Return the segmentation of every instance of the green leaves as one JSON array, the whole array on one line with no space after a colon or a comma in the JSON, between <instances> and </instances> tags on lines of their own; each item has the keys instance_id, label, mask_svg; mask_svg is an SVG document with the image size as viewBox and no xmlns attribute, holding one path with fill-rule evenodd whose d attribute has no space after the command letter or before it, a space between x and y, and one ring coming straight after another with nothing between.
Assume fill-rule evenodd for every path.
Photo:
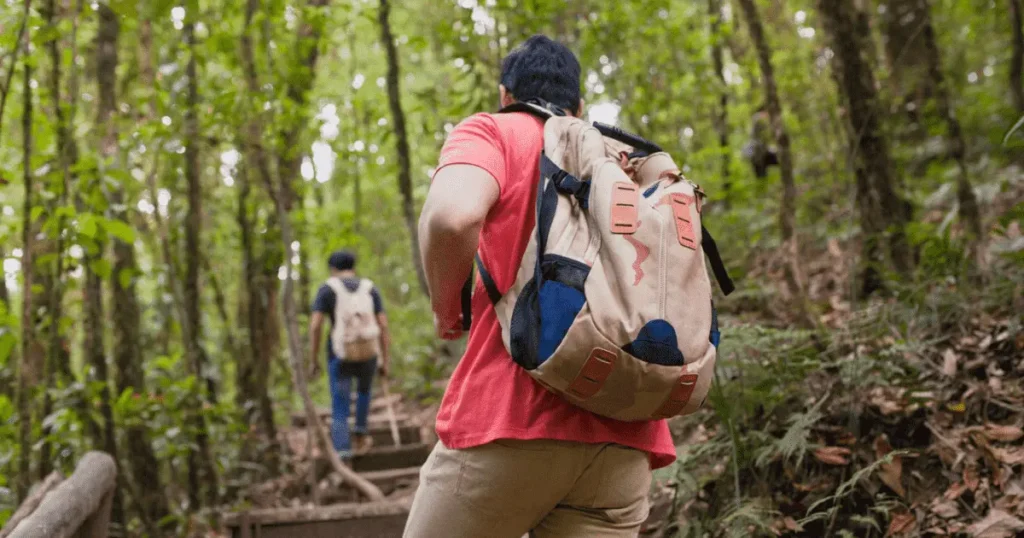
<instances>
[{"instance_id":1,"label":"green leaves","mask_svg":"<svg viewBox=\"0 0 1024 538\"><path fill-rule=\"evenodd\" d=\"M87 213L83 214L79 215L78 224L78 232L83 236L91 239L95 239L98 229L97 216Z\"/></svg>"},{"instance_id":2,"label":"green leaves","mask_svg":"<svg viewBox=\"0 0 1024 538\"><path fill-rule=\"evenodd\" d=\"M112 236L122 241L122 242L130 244L134 242L136 237L135 230L128 224L120 220L109 219L104 222L104 229Z\"/></svg>"}]
</instances>

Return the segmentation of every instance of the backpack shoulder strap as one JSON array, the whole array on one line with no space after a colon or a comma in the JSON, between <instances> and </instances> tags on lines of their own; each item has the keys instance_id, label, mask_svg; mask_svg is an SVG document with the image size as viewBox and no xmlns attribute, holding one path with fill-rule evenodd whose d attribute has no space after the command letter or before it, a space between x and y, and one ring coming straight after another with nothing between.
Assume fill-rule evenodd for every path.
<instances>
[{"instance_id":1,"label":"backpack shoulder strap","mask_svg":"<svg viewBox=\"0 0 1024 538\"><path fill-rule=\"evenodd\" d=\"M347 291L343 283L340 278L334 277L329 277L324 283L333 290L336 296L341 294L346 291Z\"/></svg>"},{"instance_id":2,"label":"backpack shoulder strap","mask_svg":"<svg viewBox=\"0 0 1024 538\"><path fill-rule=\"evenodd\" d=\"M527 113L546 121L548 119L555 116L562 116L566 115L561 109L542 100L538 99L535 99L524 102L516 102L504 107L497 112L500 114L507 113L522 112Z\"/></svg>"}]
</instances>

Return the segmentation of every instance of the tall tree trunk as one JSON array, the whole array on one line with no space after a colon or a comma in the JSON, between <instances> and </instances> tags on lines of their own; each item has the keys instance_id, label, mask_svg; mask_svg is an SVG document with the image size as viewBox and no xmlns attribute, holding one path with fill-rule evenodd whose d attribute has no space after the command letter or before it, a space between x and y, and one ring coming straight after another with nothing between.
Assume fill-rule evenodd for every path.
<instances>
[{"instance_id":1,"label":"tall tree trunk","mask_svg":"<svg viewBox=\"0 0 1024 538\"><path fill-rule=\"evenodd\" d=\"M228 311L227 300L214 269L211 264L208 256L204 255L202 258L203 267L214 294L215 305L218 313L225 328L225 333L224 338L227 351L233 356L237 356L239 352L238 346L233 329L235 325Z\"/></svg>"},{"instance_id":2,"label":"tall tree trunk","mask_svg":"<svg viewBox=\"0 0 1024 538\"><path fill-rule=\"evenodd\" d=\"M189 366L198 383L198 400L193 405L191 420L195 431L197 450L190 450L188 457L188 477L190 509L197 510L200 502L200 493L205 492L203 499L209 506L216 506L219 488L209 443L208 427L202 412L203 405L208 403L210 396L204 382L207 373L204 354L200 346L200 291L199 286L202 197L199 156L199 131L197 111L199 102L194 30L195 9L190 9L184 28L184 35L189 57L186 67L186 75L188 82L184 126L187 143L185 150L185 175L188 186L188 209L185 225L186 273L184 288L185 317L182 321L185 348Z\"/></svg>"},{"instance_id":3,"label":"tall tree trunk","mask_svg":"<svg viewBox=\"0 0 1024 538\"><path fill-rule=\"evenodd\" d=\"M6 259L6 255L4 246L0 244L0 303L2 303L4 308L7 313L10 313L10 297L8 288L6 282L6 273L2 266L3 261Z\"/></svg>"},{"instance_id":4,"label":"tall tree trunk","mask_svg":"<svg viewBox=\"0 0 1024 538\"><path fill-rule=\"evenodd\" d=\"M897 96L903 106L901 112L906 114L913 138L922 138L928 134L921 120L922 106L934 91L927 67L920 59L927 55L926 45L920 34L924 15L918 0L883 0L884 8L881 16L884 30L885 50L891 75L890 80L893 87L893 94Z\"/></svg>"},{"instance_id":5,"label":"tall tree trunk","mask_svg":"<svg viewBox=\"0 0 1024 538\"><path fill-rule=\"evenodd\" d=\"M264 242L262 256L257 256L252 238L252 227L248 206L252 183L250 172L255 171L263 185L271 185L273 181L269 158L263 142L263 112L254 109L252 118L246 124L243 139L246 166L242 170L239 198L238 221L242 235L248 328L248 341L247 364L239 366L238 376L239 386L238 400L250 424L257 424L269 448L268 467L272 470L278 466L279 452L271 402L269 395L269 381L273 358L278 352L279 326L276 322L276 310L272 307L276 303L277 285L276 264L269 263L267 258L279 250L271 242ZM246 0L245 23L241 37L241 59L247 87L253 102L259 102L260 88L252 33L256 31L253 22L260 5L260 0ZM268 223L268 229L277 228Z\"/></svg>"},{"instance_id":6,"label":"tall tree trunk","mask_svg":"<svg viewBox=\"0 0 1024 538\"><path fill-rule=\"evenodd\" d=\"M390 0L381 0L378 16L381 38L386 51L387 61L387 73L386 77L389 103L393 119L398 159L398 184L402 199L402 210L411 241L411 253L419 284L424 294L428 293L425 275L421 261L412 184L410 154L404 112L401 106L399 72L399 60L390 23Z\"/></svg>"},{"instance_id":7,"label":"tall tree trunk","mask_svg":"<svg viewBox=\"0 0 1024 538\"><path fill-rule=\"evenodd\" d=\"M1009 76L1009 83L1017 111L1024 114L1024 11L1021 0L1008 0L1010 5L1010 18L1013 32L1012 45L1012 52Z\"/></svg>"},{"instance_id":8,"label":"tall tree trunk","mask_svg":"<svg viewBox=\"0 0 1024 538\"><path fill-rule=\"evenodd\" d=\"M712 59L719 86L719 107L714 119L714 125L719 141L719 147L721 162L721 177L723 184L723 202L728 205L731 188L728 113L728 103L729 99L728 88L724 74L724 67L721 28L722 13L720 0L708 0L708 8L710 20L711 46Z\"/></svg>"},{"instance_id":9,"label":"tall tree trunk","mask_svg":"<svg viewBox=\"0 0 1024 538\"><path fill-rule=\"evenodd\" d=\"M756 49L765 93L765 104L771 120L773 134L777 145L782 187L782 195L779 218L783 247L785 254L785 274L790 293L796 298L799 304L804 305L804 281L800 264L798 242L795 232L796 192L789 136L783 121L781 104L774 76L774 69L771 59L771 53L757 7L753 0L739 0L752 41Z\"/></svg>"},{"instance_id":10,"label":"tall tree trunk","mask_svg":"<svg viewBox=\"0 0 1024 538\"><path fill-rule=\"evenodd\" d=\"M35 284L34 247L35 238L32 214L35 197L35 188L32 168L33 138L32 134L33 114L32 68L30 60L26 59L23 66L23 112L22 116L23 152L23 176L24 188L22 241L23 253L22 257L23 291L22 305L21 362L18 373L17 410L19 418L19 455L17 489L19 499L24 499L29 491L32 453L31 432L33 421L30 394L38 382L38 366L42 352L36 336L34 295L32 291ZM26 30L24 47L28 50L30 33Z\"/></svg>"},{"instance_id":11,"label":"tall tree trunk","mask_svg":"<svg viewBox=\"0 0 1024 538\"><path fill-rule=\"evenodd\" d=\"M113 396L111 391L104 340L104 320L101 277L93 270L92 263L103 258L105 242L96 237L96 254L90 254L85 257L86 284L85 355L92 370L90 379L101 384L99 405L103 419L102 438L96 439L98 445L113 458L118 467L122 466L118 455L112 406ZM107 4L100 4L98 8L99 23L95 40L96 50L96 78L98 90L96 125L100 127L101 135L99 152L103 166L116 159L118 150L118 135L115 118L117 108L116 85L116 70L118 62L118 42L120 29L117 15ZM114 495L111 518L115 522L124 526L124 508L121 488L117 488ZM125 482L118 472L118 482Z\"/></svg>"},{"instance_id":12,"label":"tall tree trunk","mask_svg":"<svg viewBox=\"0 0 1024 538\"><path fill-rule=\"evenodd\" d=\"M240 292L242 311L239 316L240 323L245 329L246 338L241 345L236 374L236 404L242 411L245 422L252 425L269 449L265 451L250 442L243 443L242 461L264 461L269 474L274 474L279 464L279 456L272 406L268 392L268 384L271 358L277 350L277 338L270 338L268 327L271 315L267 308L267 293L277 288L276 282L262 275L266 272L254 253L252 225L249 215L249 200L251 193L250 167L242 166L236 175L239 186L237 221L240 230L243 265L243 284ZM269 339L274 345L267 345Z\"/></svg>"},{"instance_id":13,"label":"tall tree trunk","mask_svg":"<svg viewBox=\"0 0 1024 538\"><path fill-rule=\"evenodd\" d=\"M905 227L910 218L910 205L899 193L887 141L882 130L874 75L861 56L862 38L857 31L856 15L850 0L817 0L818 8L831 39L835 65L833 69L846 103L851 137L851 153L857 156L858 202L860 209L865 252L862 276L863 291L868 294L880 285L878 260L871 257L881 253L880 245L885 244L894 267L903 274L909 273L913 265L913 258L905 234Z\"/></svg>"},{"instance_id":14,"label":"tall tree trunk","mask_svg":"<svg viewBox=\"0 0 1024 538\"><path fill-rule=\"evenodd\" d=\"M112 242L114 261L110 282L112 293L112 311L114 340L115 388L118 395L128 391L142 395L148 394L143 367L143 357L141 352L139 322L141 311L136 291L136 276L138 272L133 244L114 238ZM152 447L148 430L144 425L128 423L124 428L124 448L134 493L134 504L138 506L141 520L149 537L161 537L170 532L174 524L165 520L170 513L169 501L163 488L159 462ZM150 55L152 48L152 36L148 21L143 21L140 28L140 43L139 60L142 83L151 86L153 82ZM130 220L128 207L125 203L125 186L119 182L110 196L111 216L126 222ZM110 33L117 22L117 13L101 13L101 27ZM113 153L116 165L117 129L113 128ZM148 114L154 114L154 103L150 101ZM157 198L153 197L153 204L158 205ZM114 22L107 21L105 17L112 17Z\"/></svg>"},{"instance_id":15,"label":"tall tree trunk","mask_svg":"<svg viewBox=\"0 0 1024 538\"><path fill-rule=\"evenodd\" d=\"M23 3L23 12L16 39L14 49L11 54L10 62L3 80L3 86L0 90L0 137L2 137L3 131L3 122L7 101L9 95L20 53L23 47L27 50L28 46L25 36L28 30L28 20L30 15L31 5L31 0L25 0Z\"/></svg>"},{"instance_id":16,"label":"tall tree trunk","mask_svg":"<svg viewBox=\"0 0 1024 538\"><path fill-rule=\"evenodd\" d=\"M959 169L957 180L957 193L960 218L963 222L967 232L966 243L968 252L978 265L978 270L984 270L985 263L982 257L984 250L981 245L984 240L980 212L977 198L972 187L966 162L966 142L952 102L951 93L942 69L941 55L931 17L931 9L928 0L918 0L921 17L922 33L928 70L935 93L935 100L939 113L946 122L948 142L951 147L951 155L955 160Z\"/></svg>"}]
</instances>

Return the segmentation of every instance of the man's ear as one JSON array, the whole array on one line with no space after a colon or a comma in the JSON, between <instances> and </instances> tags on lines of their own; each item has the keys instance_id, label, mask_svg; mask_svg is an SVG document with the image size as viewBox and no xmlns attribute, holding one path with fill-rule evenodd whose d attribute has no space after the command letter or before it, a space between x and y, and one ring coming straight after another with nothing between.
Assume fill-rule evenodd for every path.
<instances>
[{"instance_id":1,"label":"man's ear","mask_svg":"<svg viewBox=\"0 0 1024 538\"><path fill-rule=\"evenodd\" d=\"M583 118L585 109L585 99L581 98L579 103L579 107L575 115L578 118Z\"/></svg>"},{"instance_id":2,"label":"man's ear","mask_svg":"<svg viewBox=\"0 0 1024 538\"><path fill-rule=\"evenodd\" d=\"M509 92L505 86L500 84L499 89L500 104L502 108L506 107L514 103L515 99L513 95Z\"/></svg>"}]
</instances>

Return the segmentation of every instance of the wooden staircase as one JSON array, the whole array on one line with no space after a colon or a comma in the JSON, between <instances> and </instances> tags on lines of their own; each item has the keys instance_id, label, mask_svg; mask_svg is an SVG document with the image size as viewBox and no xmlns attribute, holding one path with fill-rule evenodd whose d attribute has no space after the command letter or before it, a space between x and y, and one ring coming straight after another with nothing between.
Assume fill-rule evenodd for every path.
<instances>
[{"instance_id":1,"label":"wooden staircase","mask_svg":"<svg viewBox=\"0 0 1024 538\"><path fill-rule=\"evenodd\" d=\"M353 489L339 482L338 475L330 473L329 464L320 459L314 464L324 467L313 472L315 476L328 475L328 479L320 482L319 496L322 505L313 507L270 508L241 511L224 514L223 523L232 538L282 538L291 537L314 538L381 538L400 537L404 528L419 474L420 467L426 460L432 447L423 442L420 426L413 423L408 415L397 415L400 446L395 445L385 410L385 398L377 396L372 403L369 432L375 444L367 454L353 458L350 467L381 489L388 500L379 502L360 502L360 495ZM294 415L293 422L294 429L305 429L305 415ZM331 419L329 410L320 410L318 415L328 429Z\"/></svg>"}]
</instances>

